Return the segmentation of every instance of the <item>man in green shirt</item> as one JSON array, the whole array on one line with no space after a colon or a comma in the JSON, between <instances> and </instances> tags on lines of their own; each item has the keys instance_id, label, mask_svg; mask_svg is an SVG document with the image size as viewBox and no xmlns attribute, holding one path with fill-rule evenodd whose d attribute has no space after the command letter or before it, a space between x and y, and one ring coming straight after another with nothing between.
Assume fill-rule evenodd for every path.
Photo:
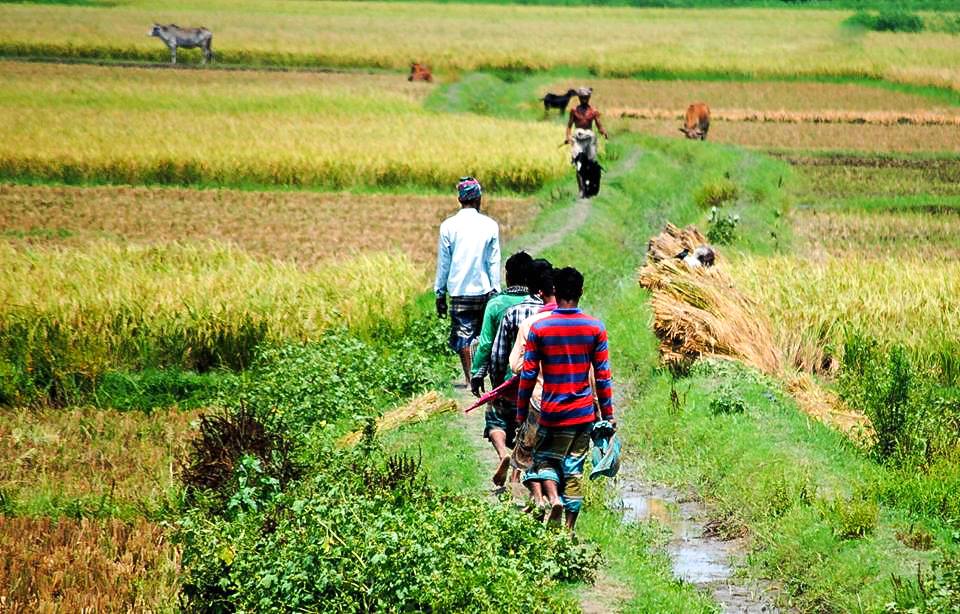
<instances>
[{"instance_id":1,"label":"man in green shirt","mask_svg":"<svg viewBox=\"0 0 960 614\"><path fill-rule=\"evenodd\" d=\"M529 292L527 279L533 260L526 252L520 251L508 258L505 265L507 287L505 291L491 298L485 308L478 346L475 351L472 366L471 389L474 395L478 397L484 392L484 378L489 375L492 387L499 386L505 380L505 365L495 364L491 359L491 348L504 314L508 308L521 302L528 296ZM490 440L501 459L510 457L508 448L512 448L515 425L508 415L504 420L498 420L495 411L485 422L484 437Z\"/></svg>"}]
</instances>

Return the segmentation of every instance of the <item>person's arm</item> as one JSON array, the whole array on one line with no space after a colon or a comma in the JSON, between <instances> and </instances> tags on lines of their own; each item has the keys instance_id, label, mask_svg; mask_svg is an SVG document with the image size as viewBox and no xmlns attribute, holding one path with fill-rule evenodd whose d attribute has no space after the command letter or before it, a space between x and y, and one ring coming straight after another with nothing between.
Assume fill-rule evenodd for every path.
<instances>
[{"instance_id":1,"label":"person's arm","mask_svg":"<svg viewBox=\"0 0 960 614\"><path fill-rule=\"evenodd\" d=\"M594 119L598 130L604 137L604 138L609 139L609 135L605 129L602 125L600 119L600 114L601 113L597 112Z\"/></svg>"},{"instance_id":2,"label":"person's arm","mask_svg":"<svg viewBox=\"0 0 960 614\"><path fill-rule=\"evenodd\" d=\"M441 225L438 242L437 267L437 271L434 289L436 297L436 312L438 317L443 318L447 317L447 309L446 294L452 255L452 245L448 238L445 234L443 225Z\"/></svg>"},{"instance_id":3,"label":"person's arm","mask_svg":"<svg viewBox=\"0 0 960 614\"><path fill-rule=\"evenodd\" d=\"M494 233L488 254L488 259L487 264L490 280L494 290L499 292L500 288L500 260L501 258L499 240L499 226L494 225L496 229Z\"/></svg>"},{"instance_id":4,"label":"person's arm","mask_svg":"<svg viewBox=\"0 0 960 614\"><path fill-rule=\"evenodd\" d=\"M540 369L540 363L539 340L535 331L532 329L526 340L523 366L520 377L517 399L517 423L521 423L526 420L529 408L529 402L536 384Z\"/></svg>"},{"instance_id":5,"label":"person's arm","mask_svg":"<svg viewBox=\"0 0 960 614\"><path fill-rule=\"evenodd\" d=\"M488 370L487 366L489 361L491 348L493 344L497 326L494 322L494 315L489 301L484 312L483 321L478 343L473 356L471 372L474 377L480 376L481 377L485 376Z\"/></svg>"},{"instance_id":6,"label":"person's arm","mask_svg":"<svg viewBox=\"0 0 960 614\"><path fill-rule=\"evenodd\" d=\"M571 139L572 127L574 123L574 117L572 109L569 114L566 130L565 141L566 144L571 144Z\"/></svg>"},{"instance_id":7,"label":"person's arm","mask_svg":"<svg viewBox=\"0 0 960 614\"><path fill-rule=\"evenodd\" d=\"M526 339L526 335L523 333L528 333L530 330L521 323L517 336L511 349L508 361L509 366L512 373L521 373L523 366L524 354Z\"/></svg>"},{"instance_id":8,"label":"person's arm","mask_svg":"<svg viewBox=\"0 0 960 614\"><path fill-rule=\"evenodd\" d=\"M601 325L596 338L592 359L596 381L596 392L599 402L602 417L606 420L614 420L612 377L610 367L607 334L605 328Z\"/></svg>"}]
</instances>

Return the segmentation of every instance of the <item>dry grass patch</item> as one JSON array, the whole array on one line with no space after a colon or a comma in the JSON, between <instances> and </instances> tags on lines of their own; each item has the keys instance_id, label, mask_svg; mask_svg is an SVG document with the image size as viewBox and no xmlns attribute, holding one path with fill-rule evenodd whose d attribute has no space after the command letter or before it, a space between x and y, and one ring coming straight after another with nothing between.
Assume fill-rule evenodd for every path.
<instances>
[{"instance_id":1,"label":"dry grass patch","mask_svg":"<svg viewBox=\"0 0 960 614\"><path fill-rule=\"evenodd\" d=\"M957 127L944 125L886 125L770 123L730 122L714 121L711 126L708 139L712 141L760 148L818 150L848 150L870 152L960 152L960 140ZM674 138L682 138L678 131L679 121L660 120L623 119L613 122L630 130Z\"/></svg>"},{"instance_id":2,"label":"dry grass patch","mask_svg":"<svg viewBox=\"0 0 960 614\"><path fill-rule=\"evenodd\" d=\"M692 102L705 101L714 112L739 109L755 109L761 111L783 111L799 113L822 112L827 109L845 112L880 111L914 113L921 112L947 114L952 110L923 96L893 91L882 88L856 84L744 81L650 81L634 79L592 79L588 82L594 89L594 103L603 111L609 112L613 109L658 109L682 112ZM556 92L579 86L579 81L559 82L549 90Z\"/></svg>"},{"instance_id":3,"label":"dry grass patch","mask_svg":"<svg viewBox=\"0 0 960 614\"><path fill-rule=\"evenodd\" d=\"M167 540L164 529L143 521L129 524L114 520L103 521L38 518L11 518L0 516L0 611L13 614L31 612L53 613L116 612L175 612L177 604L179 553Z\"/></svg>"},{"instance_id":4,"label":"dry grass patch","mask_svg":"<svg viewBox=\"0 0 960 614\"><path fill-rule=\"evenodd\" d=\"M458 209L455 197L332 194L304 192L264 192L106 187L86 188L0 185L0 237L16 245L59 245L80 247L102 240L136 243L163 243L171 241L219 241L234 244L256 255L296 262L305 266L353 255L387 250L404 253L419 265L432 265L436 256L436 232L441 221ZM522 233L537 211L535 200L492 197L485 202L484 210L500 223L502 241Z\"/></svg>"},{"instance_id":5,"label":"dry grass patch","mask_svg":"<svg viewBox=\"0 0 960 614\"><path fill-rule=\"evenodd\" d=\"M87 508L103 504L107 511L117 506L129 510L151 511L171 497L175 486L175 462L185 449L197 412L176 410L157 411L150 413L76 408L44 411L11 409L0 412L0 490L15 507L23 506L25 512L38 513L63 507L65 502L78 499Z\"/></svg>"},{"instance_id":6,"label":"dry grass patch","mask_svg":"<svg viewBox=\"0 0 960 614\"><path fill-rule=\"evenodd\" d=\"M797 249L800 253L818 260L829 256L860 259L897 257L904 254L934 262L945 260L960 261L960 215L950 213L935 215L917 211L892 212L820 211L807 209L793 211L792 216Z\"/></svg>"}]
</instances>

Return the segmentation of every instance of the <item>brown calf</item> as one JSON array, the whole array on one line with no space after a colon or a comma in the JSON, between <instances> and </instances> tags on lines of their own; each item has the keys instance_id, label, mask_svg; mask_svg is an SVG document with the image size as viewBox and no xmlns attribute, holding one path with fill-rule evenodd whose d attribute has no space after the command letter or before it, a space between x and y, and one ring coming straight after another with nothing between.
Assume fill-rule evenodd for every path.
<instances>
[{"instance_id":1,"label":"brown calf","mask_svg":"<svg viewBox=\"0 0 960 614\"><path fill-rule=\"evenodd\" d=\"M414 62L415 63L411 63L411 70L409 78L408 76L408 81L419 81L432 82L433 78L430 69L425 65Z\"/></svg>"},{"instance_id":2,"label":"brown calf","mask_svg":"<svg viewBox=\"0 0 960 614\"><path fill-rule=\"evenodd\" d=\"M686 112L685 119L685 126L679 129L690 139L706 140L710 124L710 110L706 103L694 103L689 106Z\"/></svg>"}]
</instances>

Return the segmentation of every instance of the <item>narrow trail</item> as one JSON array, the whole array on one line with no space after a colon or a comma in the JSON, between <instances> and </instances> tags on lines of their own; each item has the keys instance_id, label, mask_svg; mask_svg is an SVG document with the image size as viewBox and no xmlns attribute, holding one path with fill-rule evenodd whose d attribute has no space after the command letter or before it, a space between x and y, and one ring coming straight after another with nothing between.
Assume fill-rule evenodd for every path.
<instances>
[{"instance_id":1,"label":"narrow trail","mask_svg":"<svg viewBox=\"0 0 960 614\"><path fill-rule=\"evenodd\" d=\"M768 583L733 578L735 568L742 563L746 550L743 540L722 540L708 531L708 510L698 499L661 485L650 484L642 480L633 467L625 465L618 482L624 522L658 522L669 528L673 535L667 547L674 574L679 580L692 584L713 596L725 614L781 613L773 604L776 590ZM584 614L606 614L620 611L633 597L633 591L614 576L616 570L601 570L595 584L581 591L579 599ZM536 257L579 230L589 219L591 208L590 199L577 199L566 211L564 224L552 232L534 237L531 243L521 246ZM492 475L498 460L492 447L482 436L484 425L484 409L479 408L468 414L459 413L458 426L464 430L485 475ZM638 164L644 152L634 148L614 169L604 175L604 184L626 174ZM475 400L468 388L454 386L455 397L461 409L467 407ZM489 478L485 478L487 495L496 501ZM630 441L624 444L629 449Z\"/></svg>"},{"instance_id":2,"label":"narrow trail","mask_svg":"<svg viewBox=\"0 0 960 614\"><path fill-rule=\"evenodd\" d=\"M563 239L579 230L588 220L591 208L591 199L579 198L574 201L573 206L568 209L565 223L555 230L544 235L537 237L532 244L521 246L536 257L544 251L559 244ZM641 150L633 149L626 158L609 173L604 173L601 185L601 193L605 184L629 172L635 167L642 155Z\"/></svg>"}]
</instances>

